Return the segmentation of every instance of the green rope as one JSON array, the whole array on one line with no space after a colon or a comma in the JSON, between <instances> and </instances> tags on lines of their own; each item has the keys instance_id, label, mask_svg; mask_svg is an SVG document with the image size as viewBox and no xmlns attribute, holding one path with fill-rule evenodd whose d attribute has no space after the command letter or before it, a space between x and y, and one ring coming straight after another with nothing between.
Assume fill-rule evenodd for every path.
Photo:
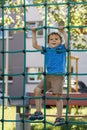
<instances>
[{"instance_id":1,"label":"green rope","mask_svg":"<svg viewBox=\"0 0 87 130\"><path fill-rule=\"evenodd\" d=\"M2 49L0 52L0 53L2 56L2 74L0 74L3 78L2 83L2 93L3 91L2 98L3 99L2 106L2 118L0 121L2 124L2 130L4 130L5 121L6 122L22 122L23 126L23 130L25 130L25 126L24 124L25 122L32 123L44 123L44 130L46 130L46 124L55 125L51 122L48 122L46 119L46 99L51 100L51 99L54 100L59 99L66 100L66 118L65 116L66 122L66 130L69 130L69 124L87 124L87 122L82 122L76 121L74 122L69 120L68 114L69 108L69 101L72 100L87 100L87 98L75 98L69 97L69 89L70 79L69 81L70 76L87 76L87 73L70 73L69 67L70 65L70 58L71 52L87 52L86 48L85 50L80 49L80 50L71 49L70 46L70 29L75 28L87 28L87 25L83 26L71 26L70 23L70 9L71 5L82 5L80 4L86 5L87 3L87 2L71 2L71 0L68 0L68 2L56 2L50 3L52 2L48 2L48 0L44 0L44 2L43 3L35 4L25 4L26 2L26 0L24 0L24 4L22 5L15 5L17 6L9 5L4 5L4 0L2 0L2 4L0 7L2 10L2 28L0 28L0 29L2 32ZM48 11L48 7L51 6L57 6L59 5L67 5L68 13L68 18L67 25L69 26L63 27L68 29L68 49L69 51L67 53L68 58L67 63L67 70L68 74L63 74L62 75L67 76L67 93L65 98L62 97L60 98L48 96L46 96L46 75L44 74L48 74L46 72L46 54L44 57L44 73L40 72L38 73L27 73L26 70L26 53L43 52L39 50L27 50L26 47L26 31L31 30L31 29L26 27L26 7L38 7L43 6L44 10L45 16L44 26L40 27L39 27L35 30L38 30L36 31L44 29L45 34L44 37L45 49L47 46L47 29L58 29L58 28L53 26L49 26L47 25ZM25 101L28 99L43 99L44 103L44 121L33 121L25 120ZM7 8L24 8L24 28L5 28L4 30L4 9L6 9ZM41 75L43 74L44 76L44 95L42 96L37 96L39 97L33 96L25 96L26 78L27 75ZM11 30L16 31L23 31L24 35L24 49L22 50L18 50L6 51L5 48L4 40L5 36L4 32L5 30L7 31ZM22 53L24 56L24 63L23 72L19 73L7 74L5 74L5 68L4 70L5 62L5 54L7 54L8 53L15 54ZM5 103L5 99L12 99L17 100L15 99L22 100L23 102L22 106L23 110L23 115L21 120L7 120L4 118L4 114L5 110L4 109ZM5 91L5 86L4 81L5 83L5 76L23 76L22 96L11 96L9 97L4 95ZM61 74L53 74L56 75L61 75Z\"/></svg>"},{"instance_id":2,"label":"green rope","mask_svg":"<svg viewBox=\"0 0 87 130\"><path fill-rule=\"evenodd\" d=\"M6 54L2 53L2 73L3 77L2 84L2 95L4 98L5 88L4 82L5 80L5 75L4 77L5 69L4 70L5 62L5 55ZM2 123L2 130L4 130L4 107L5 101L3 97L2 104L2 117L1 121ZM2 51L3 53L5 49L4 42L4 31L2 31ZM4 10L2 10L2 19L3 17L2 21L3 29L4 27L4 16L3 18L4 14ZM2 1L2 5L4 5L4 0Z\"/></svg>"},{"instance_id":3,"label":"green rope","mask_svg":"<svg viewBox=\"0 0 87 130\"><path fill-rule=\"evenodd\" d=\"M46 130L46 75L44 75L44 99L43 97L44 103L44 130ZM45 28L45 39L44 37L45 41L45 49L47 47L47 43L46 45L47 41L47 27L46 29L47 25L47 12L48 14L47 9L47 4L48 0L44 0L45 4L44 5L45 19L45 24L44 22ZM46 54L44 57L44 74L46 74L46 63L45 65L46 61Z\"/></svg>"},{"instance_id":4,"label":"green rope","mask_svg":"<svg viewBox=\"0 0 87 130\"><path fill-rule=\"evenodd\" d=\"M68 113L69 109L68 111L69 107L69 102L70 101L66 100L66 122L69 122ZM70 62L70 58L71 52L69 51L67 54L67 60L68 58L67 63L67 72L71 71L69 70ZM69 81L70 75L67 75L67 90L66 94L68 98L69 94L69 89L70 79ZM67 23L68 27L71 27L70 26L70 4L68 4L68 19ZM70 50L70 32L70 28L69 28L68 29L68 50ZM66 130L69 130L68 125L68 123L66 123ZM68 0L68 3L70 3L70 0Z\"/></svg>"},{"instance_id":5,"label":"green rope","mask_svg":"<svg viewBox=\"0 0 87 130\"><path fill-rule=\"evenodd\" d=\"M25 106L24 108L25 102L25 92L26 78L26 74L25 76L26 70L26 53L25 53L24 54L24 68L23 81L23 90L22 88L23 92L22 91L23 95L22 93L23 97L23 108L22 106L23 110L23 114L22 118L23 122L22 121L23 126L23 130L25 130L24 119L25 121ZM26 49L26 30L24 29L24 53L25 51ZM26 21L26 9L25 6L26 8L25 4L25 0L24 1L24 21ZM26 22L24 22L24 28L25 28L26 28Z\"/></svg>"}]
</instances>

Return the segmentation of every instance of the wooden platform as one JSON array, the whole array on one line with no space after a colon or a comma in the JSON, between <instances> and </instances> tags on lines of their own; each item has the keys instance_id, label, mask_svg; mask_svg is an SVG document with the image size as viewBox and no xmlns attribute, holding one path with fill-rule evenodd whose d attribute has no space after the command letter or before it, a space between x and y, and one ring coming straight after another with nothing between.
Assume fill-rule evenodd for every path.
<instances>
[{"instance_id":1,"label":"wooden platform","mask_svg":"<svg viewBox=\"0 0 87 130\"><path fill-rule=\"evenodd\" d=\"M62 96L63 100L63 104L65 107L68 100L69 105L82 106L87 106L87 93L70 93L68 99L67 96L68 95L64 94ZM56 104L55 100L51 99L46 99L46 105L55 106ZM32 105L36 104L35 103L34 99L30 99L30 104ZM50 98L54 97L52 94L48 93L45 95L48 97L52 97ZM32 93L29 94L30 96L34 96L34 94ZM83 101L83 99L84 99L84 100Z\"/></svg>"}]
</instances>

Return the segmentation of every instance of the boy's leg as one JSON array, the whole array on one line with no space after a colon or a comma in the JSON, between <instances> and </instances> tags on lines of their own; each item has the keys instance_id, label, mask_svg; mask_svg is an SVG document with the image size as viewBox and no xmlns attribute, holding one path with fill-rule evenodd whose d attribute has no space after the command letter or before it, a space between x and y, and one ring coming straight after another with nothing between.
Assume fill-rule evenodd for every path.
<instances>
[{"instance_id":1,"label":"boy's leg","mask_svg":"<svg viewBox=\"0 0 87 130\"><path fill-rule=\"evenodd\" d=\"M57 113L57 117L60 118L62 117L63 103L63 102L60 98L59 100L56 100ZM56 95L56 97L62 97L60 95Z\"/></svg>"},{"instance_id":2,"label":"boy's leg","mask_svg":"<svg viewBox=\"0 0 87 130\"><path fill-rule=\"evenodd\" d=\"M64 78L63 76L53 76L52 80L51 78L52 88L55 96L59 98L60 96L61 98L63 88ZM63 103L62 99L57 99L56 101L57 113L57 117L55 121L55 125L60 125L64 123L64 119L62 117Z\"/></svg>"},{"instance_id":3,"label":"boy's leg","mask_svg":"<svg viewBox=\"0 0 87 130\"><path fill-rule=\"evenodd\" d=\"M37 96L41 96L41 93L44 89L44 80L42 80L34 90L34 95ZM42 103L42 99L35 99L36 109L36 111L41 111ZM49 81L49 76L47 76L46 79L46 91L50 89L51 85Z\"/></svg>"},{"instance_id":4,"label":"boy's leg","mask_svg":"<svg viewBox=\"0 0 87 130\"><path fill-rule=\"evenodd\" d=\"M63 101L60 99L59 99L57 100L56 101L57 113L57 117L54 123L56 124L54 125L58 125L56 126L64 124L64 118L62 118L62 114L63 106ZM61 98L61 95L56 95L56 97L60 97Z\"/></svg>"},{"instance_id":5,"label":"boy's leg","mask_svg":"<svg viewBox=\"0 0 87 130\"><path fill-rule=\"evenodd\" d=\"M40 119L38 120L43 119L43 113L41 111L42 103L42 99L41 98L39 99L35 99L36 111L30 118L30 120L31 120ZM37 97L41 96L41 93L44 88L44 80L42 80L34 90L34 96L38 96ZM49 78L46 78L46 90L49 90L50 86L50 83L48 81ZM49 76L48 75L48 77L49 77ZM35 117L35 118L34 119L34 117Z\"/></svg>"},{"instance_id":6,"label":"boy's leg","mask_svg":"<svg viewBox=\"0 0 87 130\"><path fill-rule=\"evenodd\" d=\"M35 99L36 111L33 115L31 115L29 119L32 120L37 120L35 119L42 120L43 118L43 113L41 112L42 100L43 99ZM43 87L43 81L41 81L39 85L34 89L34 96L38 96L37 97L41 96L41 92Z\"/></svg>"},{"instance_id":7,"label":"boy's leg","mask_svg":"<svg viewBox=\"0 0 87 130\"><path fill-rule=\"evenodd\" d=\"M36 111L40 112L41 110L42 103L42 99L35 99ZM38 87L37 86L34 90L34 95L39 97L40 95L41 97L41 89Z\"/></svg>"},{"instance_id":8,"label":"boy's leg","mask_svg":"<svg viewBox=\"0 0 87 130\"><path fill-rule=\"evenodd\" d=\"M34 90L34 96L38 96L37 97L41 96L41 93L44 87L44 81L42 80ZM36 111L41 111L42 103L42 99L41 98L39 99L35 99Z\"/></svg>"}]
</instances>

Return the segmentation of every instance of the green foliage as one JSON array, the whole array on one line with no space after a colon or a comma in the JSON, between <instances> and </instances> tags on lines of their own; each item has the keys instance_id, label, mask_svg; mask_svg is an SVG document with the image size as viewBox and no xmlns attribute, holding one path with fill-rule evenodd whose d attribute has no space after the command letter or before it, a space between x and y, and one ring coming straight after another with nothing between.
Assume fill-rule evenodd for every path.
<instances>
[{"instance_id":1,"label":"green foliage","mask_svg":"<svg viewBox=\"0 0 87 130\"><path fill-rule=\"evenodd\" d=\"M74 44L73 47L76 49L87 49L87 44L83 44L79 43L78 44Z\"/></svg>"},{"instance_id":2,"label":"green foliage","mask_svg":"<svg viewBox=\"0 0 87 130\"><path fill-rule=\"evenodd\" d=\"M55 4L56 5L48 5L48 6L47 10L48 9L47 13L48 11L47 21L47 25L51 26L53 22L53 24L58 24L58 23L63 21L65 26L68 26L68 22L67 22L69 19L69 25L73 27L70 30L70 34L71 40L72 40L74 44L73 48L77 47L75 48L79 49L86 49L87 47L86 45L87 41L83 34L86 33L87 33L87 27L83 27L85 28L81 27L87 25L87 4L85 4L86 1L84 0L71 0L71 2L83 2L85 3L83 4L70 4L70 8L69 6L66 5L68 4L58 5L56 4L58 2L59 3L67 2L67 0L48 0L48 3L55 3ZM40 12L44 17L43 5L42 7L38 7L40 11ZM44 2L44 0L34 0L35 5L36 3L40 3L39 4ZM83 44L80 46L79 48L79 44ZM44 18L45 20L45 17Z\"/></svg>"},{"instance_id":3,"label":"green foliage","mask_svg":"<svg viewBox=\"0 0 87 130\"><path fill-rule=\"evenodd\" d=\"M2 4L4 5L3 11L4 13L4 17L3 15L4 19L0 18L0 23L2 26L3 22L5 26L8 26L12 24L14 27L15 28L20 28L24 27L24 23L23 19L24 13L24 9L22 5L24 4L24 0L16 0L13 2L10 0L6 0L2 3L2 2L0 3L2 7ZM27 0L25 2L26 5L28 3ZM14 15L16 17L11 17ZM16 6L20 6L21 7L16 7ZM11 8L8 7L12 6L11 7ZM26 9L27 11L27 6Z\"/></svg>"},{"instance_id":4,"label":"green foliage","mask_svg":"<svg viewBox=\"0 0 87 130\"><path fill-rule=\"evenodd\" d=\"M87 125L81 124L77 124L74 122L82 122L86 121L82 118L78 119L74 118L70 118L69 121L73 122L73 124L70 123L67 125L66 124L61 126L55 126L47 124L46 125L46 130L66 130L67 126L68 128L70 130L86 130L87 126ZM39 124L35 124L33 123L31 127L32 130L44 130L44 125L40 123Z\"/></svg>"},{"instance_id":5,"label":"green foliage","mask_svg":"<svg viewBox=\"0 0 87 130\"><path fill-rule=\"evenodd\" d=\"M66 126L67 128L68 127L68 130L86 130L87 128L87 124L82 124L82 122L86 122L87 123L87 119L87 118L77 117L72 117L74 118L69 118L68 117L69 121L70 122L70 121L74 123L70 123L68 125L69 126L64 125L62 126L54 126L47 123L46 126L46 130L66 130ZM8 120L8 122L4 122L4 129L7 130L16 130L16 122L12 122L10 121L13 120L15 121L16 119L16 107L11 107L11 106L5 109L4 110L4 119L7 120ZM31 130L44 130L44 124L42 123L31 123ZM78 114L81 115L85 115L87 112L87 107L83 107L78 109ZM55 113L56 113L56 109L57 108L53 107L50 109L46 109L47 114L51 113L51 115ZM55 119L55 117L53 117L49 116L51 117L46 117L46 119L48 122L52 122L53 123ZM76 115L76 108L72 108L71 110L71 114L74 115ZM2 118L2 111L3 109L0 105L0 114L1 112L0 117L1 120ZM31 113L32 113L36 110L34 109L35 108L31 109ZM0 123L0 130L2 130L2 123ZM66 109L63 109L63 113L67 112L66 111ZM81 122L79 124L75 123L77 122Z\"/></svg>"},{"instance_id":6,"label":"green foliage","mask_svg":"<svg viewBox=\"0 0 87 130\"><path fill-rule=\"evenodd\" d=\"M83 34L86 33L87 33L87 27L81 27L87 25L87 7L86 0L71 0L71 2L74 2L74 3L75 4L70 4L70 6L67 6L67 4L63 4L59 5L55 3L59 2L57 3L63 3L68 1L66 0L46 0L48 1L42 0L33 0L34 4L41 4L46 2L50 4L47 7L47 24L48 26L52 26L53 24L57 25L58 23L63 22L64 24L64 26L68 26L68 20L69 22L70 27L71 25L70 34L71 40L74 44L73 48L80 49L87 49L87 44L86 46L87 41ZM15 2L13 2L10 0L5 0L3 3L4 4L8 3L9 6L13 6L13 8L4 8L4 21L4 25L7 26L11 24L13 24L15 28L25 27L24 26L23 16L24 14L24 8L21 5L25 4L24 3L24 0L15 0ZM45 20L45 12L42 10L44 10L44 6L37 6L38 9L41 14L43 19ZM3 23L3 19L1 18L0 24L2 24ZM11 14L13 14L15 15L15 19L13 18ZM19 5L21 6L20 8L16 7L16 8L14 7L18 5L19 7ZM27 0L25 0L26 4L28 3ZM77 2L80 4L76 4L75 2ZM2 2L1 0L0 4L2 4ZM81 5L81 2L85 2L83 3ZM52 5L53 4L55 5ZM27 10L27 7L26 8Z\"/></svg>"},{"instance_id":7,"label":"green foliage","mask_svg":"<svg viewBox=\"0 0 87 130\"><path fill-rule=\"evenodd\" d=\"M82 122L87 122L87 118L79 117L68 117L69 124L67 125L66 124L61 126L53 126L55 125L53 123L54 123L55 117L50 117L52 116L48 117L47 115L46 119L47 121L53 124L51 125L47 123L46 126L46 130L67 130L67 126L68 127L68 130L86 130L87 126L87 124L82 124ZM71 109L71 114L74 115L79 114L81 117L81 115L85 115L87 112L87 108L85 107L81 107L77 109L74 107ZM42 123L37 123L39 124L35 123L32 123L31 126L31 130L44 130L44 124ZM54 107L50 107L52 108L46 109L46 113L48 114L51 113L51 115L55 113L56 113L56 108ZM66 107L64 110L63 108L63 113L67 112L66 111ZM33 108L32 112L32 114L34 110ZM72 122L74 123L69 123Z\"/></svg>"}]
</instances>

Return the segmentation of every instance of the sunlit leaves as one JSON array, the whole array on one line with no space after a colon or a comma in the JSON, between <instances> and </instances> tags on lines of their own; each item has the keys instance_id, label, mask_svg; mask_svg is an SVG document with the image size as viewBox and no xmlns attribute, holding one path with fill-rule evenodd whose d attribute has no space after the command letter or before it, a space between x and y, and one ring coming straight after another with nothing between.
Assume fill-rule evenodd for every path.
<instances>
[{"instance_id":1,"label":"sunlit leaves","mask_svg":"<svg viewBox=\"0 0 87 130\"><path fill-rule=\"evenodd\" d=\"M16 28L20 28L19 27L21 28L24 27L24 23L23 19L24 13L24 9L23 5L27 5L28 4L27 0L25 0L25 2L24 4L24 0L16 0L13 2L10 0L6 0L4 4L4 6L3 10L4 14L3 18L4 19L0 18L0 23L2 26L3 22L5 26L10 26L8 25L14 24L15 29ZM28 7L25 7L25 8L27 12ZM13 16L14 14L14 18Z\"/></svg>"},{"instance_id":2,"label":"sunlit leaves","mask_svg":"<svg viewBox=\"0 0 87 130\"><path fill-rule=\"evenodd\" d=\"M83 28L81 27L87 25L87 4L82 4L81 2L85 2L84 3L87 1L85 0L72 0L70 1L74 3L74 4L70 4L69 7L67 4L59 5L57 4L53 5L48 5L47 8L48 9L47 14L48 14L47 17L47 25L52 25L52 23L58 23L63 21L65 24L63 25L67 26L68 25L68 21L69 21L69 25L75 27L70 29L71 40L72 40L74 44L74 48L75 47L80 49L82 47L82 49L87 48L86 43L87 45L87 41L83 34L86 33L87 33L87 27L83 27ZM67 0L48 0L47 2L49 3L47 4L52 3L60 3L67 2ZM40 14L41 12L43 17L44 13L44 12L42 8L46 8L43 6L41 9L38 7L40 11ZM43 0L39 0L40 1L36 0L33 1L36 3L42 3L45 1ZM79 4L75 4L75 3L76 2L80 3ZM45 16L44 19L45 21ZM78 25L78 29L77 27ZM82 43L82 46L81 45Z\"/></svg>"},{"instance_id":3,"label":"sunlit leaves","mask_svg":"<svg viewBox=\"0 0 87 130\"><path fill-rule=\"evenodd\" d=\"M69 25L73 27L72 28L70 28L71 41L72 40L75 46L73 47L77 47L78 45L79 49L81 46L83 49L86 48L87 41L83 34L86 33L87 33L87 27L81 27L87 25L87 4L76 4L75 3L76 2L78 3L83 2L85 3L87 0L70 0L70 2L74 3L74 4L67 5L69 4L63 4L59 5L55 3L63 3L68 1L69 0L46 0L48 1L42 0L33 0L34 4L44 4L40 6L37 6L39 12L42 16L42 20L44 21L47 17L47 24L48 26L52 26L54 22L55 23L57 24L62 21L63 21L65 26L67 26L69 20ZM4 8L4 24L7 26L11 24L14 24L14 27L17 28L24 27L24 23L23 19L24 13L24 9L23 4L24 6L24 0L16 0L13 2L10 0L5 0L7 1L9 6L13 6L15 8ZM47 9L48 10L45 10L45 6L43 5L47 4L48 2ZM1 17L0 19L0 23L1 25L3 20ZM25 4L27 5L28 4L27 0L25 0ZM12 14L15 15L15 20L12 16ZM21 7L16 7L16 6L20 6ZM77 27L78 25L78 29ZM81 45L82 43L82 47ZM27 10L27 7L26 8Z\"/></svg>"}]
</instances>

